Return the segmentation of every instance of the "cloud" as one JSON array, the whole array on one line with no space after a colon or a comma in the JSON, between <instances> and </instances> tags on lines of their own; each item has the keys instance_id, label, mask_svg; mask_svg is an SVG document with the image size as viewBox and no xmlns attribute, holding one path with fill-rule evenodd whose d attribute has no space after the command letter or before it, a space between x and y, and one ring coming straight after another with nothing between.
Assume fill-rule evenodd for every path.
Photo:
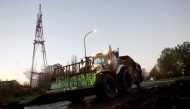
<instances>
[{"instance_id":1,"label":"cloud","mask_svg":"<svg viewBox=\"0 0 190 109\"><path fill-rule=\"evenodd\" d=\"M23 73L28 80L30 80L31 70L31 68L26 68L24 72Z\"/></svg>"}]
</instances>

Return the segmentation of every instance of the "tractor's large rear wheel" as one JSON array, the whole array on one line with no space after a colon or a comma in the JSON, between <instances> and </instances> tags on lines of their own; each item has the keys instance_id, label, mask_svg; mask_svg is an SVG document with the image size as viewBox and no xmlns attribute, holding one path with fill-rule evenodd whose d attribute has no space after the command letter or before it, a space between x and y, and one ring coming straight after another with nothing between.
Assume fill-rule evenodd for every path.
<instances>
[{"instance_id":1,"label":"tractor's large rear wheel","mask_svg":"<svg viewBox=\"0 0 190 109\"><path fill-rule=\"evenodd\" d=\"M120 94L124 94L129 93L132 87L132 85L129 73L127 69L124 69L122 73L121 71L122 75L121 73L121 79L120 77L121 81L122 87L121 89L118 89L118 91Z\"/></svg>"},{"instance_id":2,"label":"tractor's large rear wheel","mask_svg":"<svg viewBox=\"0 0 190 109\"><path fill-rule=\"evenodd\" d=\"M136 84L137 88L140 88L140 83L138 81Z\"/></svg>"},{"instance_id":3,"label":"tractor's large rear wheel","mask_svg":"<svg viewBox=\"0 0 190 109\"><path fill-rule=\"evenodd\" d=\"M97 77L97 79L95 85L95 91L98 98L103 99L110 99L115 97L116 95L116 86L115 81L111 74L107 73L103 74L99 74Z\"/></svg>"},{"instance_id":4,"label":"tractor's large rear wheel","mask_svg":"<svg viewBox=\"0 0 190 109\"><path fill-rule=\"evenodd\" d=\"M85 97L85 91L83 90L75 90L73 91L67 91L66 94L67 100L68 100L73 103L78 103L82 101Z\"/></svg>"}]
</instances>

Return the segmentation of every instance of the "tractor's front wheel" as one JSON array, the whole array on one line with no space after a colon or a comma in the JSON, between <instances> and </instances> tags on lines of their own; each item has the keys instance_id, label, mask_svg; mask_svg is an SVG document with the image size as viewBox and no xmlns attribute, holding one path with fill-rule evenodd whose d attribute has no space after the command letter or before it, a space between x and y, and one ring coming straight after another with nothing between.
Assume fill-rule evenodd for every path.
<instances>
[{"instance_id":1,"label":"tractor's front wheel","mask_svg":"<svg viewBox=\"0 0 190 109\"><path fill-rule=\"evenodd\" d=\"M120 79L121 79L122 88L120 89L118 89L118 91L120 94L124 94L129 93L132 87L132 85L129 73L127 69L124 69L121 75L122 75Z\"/></svg>"},{"instance_id":2,"label":"tractor's front wheel","mask_svg":"<svg viewBox=\"0 0 190 109\"><path fill-rule=\"evenodd\" d=\"M98 98L105 99L110 99L115 97L116 95L116 86L115 81L111 74L107 73L103 74L99 74L97 77L97 79L95 85L95 91Z\"/></svg>"}]
</instances>

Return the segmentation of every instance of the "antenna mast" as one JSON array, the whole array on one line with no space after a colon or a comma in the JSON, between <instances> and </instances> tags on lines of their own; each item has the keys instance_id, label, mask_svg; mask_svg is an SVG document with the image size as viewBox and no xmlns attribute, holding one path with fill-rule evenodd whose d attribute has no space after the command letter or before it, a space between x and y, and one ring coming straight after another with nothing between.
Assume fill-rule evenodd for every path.
<instances>
[{"instance_id":1,"label":"antenna mast","mask_svg":"<svg viewBox=\"0 0 190 109\"><path fill-rule=\"evenodd\" d=\"M42 17L41 8L41 4L39 4L39 11L37 15L36 27L35 34L35 39L33 44L34 44L33 54L32 61L31 74L30 81L30 85L32 88L32 85L35 80L33 78L33 74L42 74L38 71L37 70L36 68L35 70L35 61L34 63L35 59L35 55L38 47L39 49L40 47L41 54L42 52L43 62L43 67L46 67L47 65L47 61L45 47L45 41L43 35L43 30Z\"/></svg>"}]
</instances>

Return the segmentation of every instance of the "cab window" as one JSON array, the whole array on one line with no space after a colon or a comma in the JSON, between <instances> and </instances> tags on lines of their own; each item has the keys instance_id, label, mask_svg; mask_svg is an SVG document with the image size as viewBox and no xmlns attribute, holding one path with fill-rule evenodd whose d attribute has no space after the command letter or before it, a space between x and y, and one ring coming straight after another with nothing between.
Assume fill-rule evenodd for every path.
<instances>
[{"instance_id":1,"label":"cab window","mask_svg":"<svg viewBox=\"0 0 190 109\"><path fill-rule=\"evenodd\" d=\"M94 58L94 64L100 64L105 62L105 59L101 57L96 57L98 58Z\"/></svg>"},{"instance_id":2,"label":"cab window","mask_svg":"<svg viewBox=\"0 0 190 109\"><path fill-rule=\"evenodd\" d=\"M118 62L118 61L115 55L112 54L111 56L113 67L114 70L117 66Z\"/></svg>"}]
</instances>

